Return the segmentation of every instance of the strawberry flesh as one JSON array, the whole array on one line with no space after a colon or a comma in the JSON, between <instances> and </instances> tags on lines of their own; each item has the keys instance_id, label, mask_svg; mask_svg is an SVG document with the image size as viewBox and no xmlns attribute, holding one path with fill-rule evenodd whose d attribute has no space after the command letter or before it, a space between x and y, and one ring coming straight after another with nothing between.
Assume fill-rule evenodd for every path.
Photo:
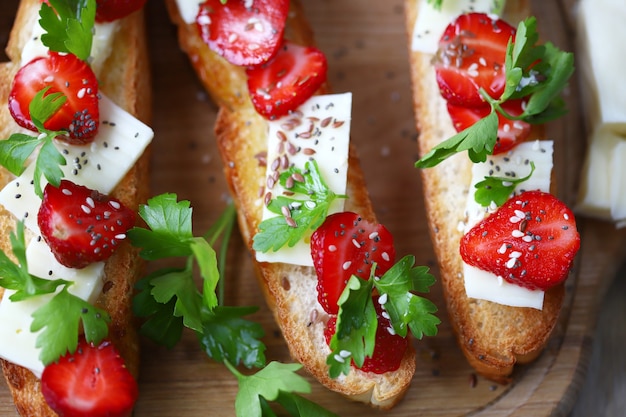
<instances>
[{"instance_id":1,"label":"strawberry flesh","mask_svg":"<svg viewBox=\"0 0 626 417\"><path fill-rule=\"evenodd\" d=\"M551 194L539 191L527 191L510 199L495 212L477 224L462 238L460 248L462 259L468 264L497 275L510 282L529 289L546 290L563 282L567 277L580 244L580 238L572 211L562 202Z\"/></svg>"},{"instance_id":2,"label":"strawberry flesh","mask_svg":"<svg viewBox=\"0 0 626 417\"><path fill-rule=\"evenodd\" d=\"M142 8L147 0L97 0L96 15L96 22L109 22L120 19Z\"/></svg>"},{"instance_id":3,"label":"strawberry flesh","mask_svg":"<svg viewBox=\"0 0 626 417\"><path fill-rule=\"evenodd\" d=\"M276 54L281 45L289 7L289 0L256 0L249 5L243 1L229 1L222 5L222 0L208 0L201 4L196 23L203 40L210 48L231 63L240 66L255 66L266 62Z\"/></svg>"},{"instance_id":4,"label":"strawberry flesh","mask_svg":"<svg viewBox=\"0 0 626 417\"><path fill-rule=\"evenodd\" d=\"M135 212L124 206L117 200L83 186L75 184L67 180L62 180L58 188L50 184L46 185L42 202L38 215L38 224L44 239L50 247L56 259L63 265L73 268L82 268L94 262L103 261L110 257L115 250L125 238L127 230L134 226L136 218Z\"/></svg>"},{"instance_id":5,"label":"strawberry flesh","mask_svg":"<svg viewBox=\"0 0 626 417\"><path fill-rule=\"evenodd\" d=\"M318 300L326 312L330 314L337 314L339 308L337 302L352 274L367 280L370 276L372 264L376 263L376 275L380 276L393 266L395 259L395 251L392 235L383 225L371 223L361 218L358 214L351 212L342 212L329 215L325 221L313 234L311 240L311 252L318 279L317 287L318 293Z\"/></svg>"},{"instance_id":6,"label":"strawberry flesh","mask_svg":"<svg viewBox=\"0 0 626 417\"><path fill-rule=\"evenodd\" d=\"M383 316L383 311L379 302L379 297L374 295L373 299L377 314L378 322L375 339L375 347L372 357L366 357L362 366L360 369L365 372L371 372L381 374L397 370L400 366L406 350L408 346L408 338L396 335L391 329L391 323L387 318ZM331 316L328 321L324 332L326 343L330 344L331 339L336 330L336 316ZM351 366L355 366L354 361Z\"/></svg>"},{"instance_id":7,"label":"strawberry flesh","mask_svg":"<svg viewBox=\"0 0 626 417\"><path fill-rule=\"evenodd\" d=\"M527 139L531 131L531 127L529 123L519 120L511 120L497 112L498 120L498 127L497 140L492 154L497 154L507 152L521 142ZM491 109L488 105L477 107L458 106L448 102L447 109L456 131L459 132L471 126L478 121L489 115ZM523 113L524 99L518 99L516 100L510 100L502 104L502 108L511 116L518 116Z\"/></svg>"},{"instance_id":8,"label":"strawberry flesh","mask_svg":"<svg viewBox=\"0 0 626 417\"><path fill-rule=\"evenodd\" d=\"M463 106L481 106L485 103L478 90L482 87L492 98L497 99L502 95L505 85L505 74L504 65L507 45L510 38L515 36L516 29L501 19L493 19L489 15L481 13L469 13L460 15L457 19L448 25L441 38L434 63L437 81L442 95L447 101L453 104Z\"/></svg>"},{"instance_id":9,"label":"strawberry flesh","mask_svg":"<svg viewBox=\"0 0 626 417\"><path fill-rule=\"evenodd\" d=\"M258 113L268 119L273 119L283 116L296 109L313 95L326 80L327 72L327 63L325 55L319 50L313 47L300 46L286 41L275 56L265 64L252 68L247 69L246 73L248 78L247 82L250 95L253 104Z\"/></svg>"},{"instance_id":10,"label":"strawberry flesh","mask_svg":"<svg viewBox=\"0 0 626 417\"><path fill-rule=\"evenodd\" d=\"M41 389L44 397L49 406L61 416L68 417L125 417L130 416L138 395L137 383L126 367L123 360L113 345L106 341L97 346L90 344L83 339L79 342L76 352L61 357L58 362L46 366L41 376Z\"/></svg>"},{"instance_id":11,"label":"strawberry flesh","mask_svg":"<svg viewBox=\"0 0 626 417\"><path fill-rule=\"evenodd\" d=\"M58 138L73 144L83 144L90 143L94 138L98 130L99 120L98 93L98 85L96 77L89 65L72 54L61 54L50 51L47 56L34 59L22 67L15 76L8 101L10 113L19 125L30 130L38 131L30 117L29 105L36 94L45 88L50 87L46 94L61 92L67 97L67 101L43 124L46 129L54 131L65 131L69 133Z\"/></svg>"}]
</instances>

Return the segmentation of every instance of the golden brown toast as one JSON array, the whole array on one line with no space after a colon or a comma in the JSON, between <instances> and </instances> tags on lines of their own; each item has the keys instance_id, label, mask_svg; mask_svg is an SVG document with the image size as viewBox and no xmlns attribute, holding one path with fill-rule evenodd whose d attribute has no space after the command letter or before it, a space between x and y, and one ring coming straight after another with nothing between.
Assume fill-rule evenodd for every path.
<instances>
[{"instance_id":1,"label":"golden brown toast","mask_svg":"<svg viewBox=\"0 0 626 417\"><path fill-rule=\"evenodd\" d=\"M506 306L488 301L468 298L465 291L459 245L462 234L457 225L465 219L464 210L471 178L471 161L464 152L454 156L434 167L421 170L425 202L431 238L437 257L448 314L460 347L471 365L480 374L492 380L502 383L508 382L515 364L530 363L541 353L557 321L564 295L564 286L560 285L546 292L542 310ZM414 110L418 132L418 149L421 156L437 145L455 134L446 106L445 100L441 97L431 62L432 55L409 50L414 102ZM514 25L529 14L527 1L508 2L504 18ZM418 0L405 0L405 6L407 30L410 38L418 12ZM542 129L533 131L533 137L542 138Z\"/></svg>"},{"instance_id":2,"label":"golden brown toast","mask_svg":"<svg viewBox=\"0 0 626 417\"><path fill-rule=\"evenodd\" d=\"M137 12L123 19L120 29L116 32L112 54L105 63L100 80L100 90L117 104L147 124L151 116L150 78L143 12ZM106 263L103 291L98 300L98 306L109 312L111 319L109 326L109 338L116 346L132 374L137 376L139 365L139 343L131 308L134 283L143 272L143 263L138 256L138 251L125 242ZM17 410L21 415L32 417L57 415L47 405L41 393L39 379L29 370L3 360L2 367ZM6 51L11 61L0 65L0 102L6 104L14 73L19 69L22 49L32 29L32 22L37 18L41 2L37 0L21 0ZM146 151L111 194L134 210L149 197L149 151ZM0 205L0 249L11 254L10 233L15 227L16 219ZM6 105L1 105L0 110L0 138L5 139L20 129L11 116ZM11 173L0 167L0 185L4 186L11 178ZM0 297L4 290L0 287Z\"/></svg>"},{"instance_id":3,"label":"golden brown toast","mask_svg":"<svg viewBox=\"0 0 626 417\"><path fill-rule=\"evenodd\" d=\"M261 166L255 155L267 150L266 139L267 122L256 112L249 99L244 71L230 64L209 49L200 37L194 25L188 25L182 20L174 0L166 0L172 21L178 26L179 42L208 92L220 108L215 129L228 183L238 210L240 231L250 250L262 216L262 198L259 194L259 185L265 176L265 167ZM407 390L415 371L415 352L412 347L407 350L399 370L380 375L352 369L348 376L333 379L329 378L326 357L330 352L323 335L327 315L317 301L316 274L314 268L278 263L256 263L258 281L272 310L293 358L326 387L351 399L382 408L389 408L396 404ZM355 148L350 149L347 198L345 210L356 211L366 219L374 222L375 218ZM312 33L299 2L292 0L285 36L296 43L313 45Z\"/></svg>"}]
</instances>

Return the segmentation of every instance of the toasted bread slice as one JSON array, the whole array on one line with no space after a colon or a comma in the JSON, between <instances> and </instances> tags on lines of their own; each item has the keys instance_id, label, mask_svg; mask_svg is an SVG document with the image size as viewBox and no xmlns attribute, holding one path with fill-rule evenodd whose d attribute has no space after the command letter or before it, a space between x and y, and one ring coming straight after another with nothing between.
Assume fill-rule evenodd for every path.
<instances>
[{"instance_id":1,"label":"toasted bread slice","mask_svg":"<svg viewBox=\"0 0 626 417\"><path fill-rule=\"evenodd\" d=\"M352 369L348 376L330 379L326 359L330 351L325 341L323 333L327 316L317 301L316 274L314 268L277 263L256 263L258 280L269 306L272 310L293 358L302 364L307 371L328 388L354 400L364 402L380 408L390 408L398 402L409 386L415 370L415 352L412 347L407 350L399 370L379 375ZM182 20L174 0L168 0L168 9L172 20L178 27L180 45L189 56L192 64L209 93L220 108L215 130L219 148L224 164L226 177L233 197L238 209L239 225L244 240L252 252L252 241L262 217L262 198L259 194L259 185L265 176L265 168L260 165L255 155L267 149L266 139L267 123L254 109L248 97L245 74L242 69L231 65L210 50L201 39L194 25L188 25ZM374 222L375 218L355 149L350 150L346 210L357 212L364 218ZM312 34L299 3L292 0L288 21L286 37L295 42L308 45L313 44Z\"/></svg>"},{"instance_id":2,"label":"toasted bread slice","mask_svg":"<svg viewBox=\"0 0 626 417\"><path fill-rule=\"evenodd\" d=\"M458 246L463 233L457 227L465 218L464 211L471 178L471 162L465 153L455 155L437 166L421 170L421 175L430 233L437 258L448 313L460 347L471 365L480 375L503 384L509 381L515 364L530 363L541 353L557 321L564 295L564 285L557 286L546 293L542 310L512 307L482 300L468 298L465 291L462 262ZM431 62L432 55L409 50L414 102L414 110L418 132L418 148L420 155L424 155L436 145L456 134L447 111L445 100L441 97ZM529 13L527 1L508 2L504 19L515 25ZM407 31L410 39L419 10L417 0L406 0L405 5ZM533 137L541 138L542 130L533 131Z\"/></svg>"},{"instance_id":3,"label":"toasted bread slice","mask_svg":"<svg viewBox=\"0 0 626 417\"><path fill-rule=\"evenodd\" d=\"M111 55L104 65L100 82L102 92L127 111L147 124L151 116L150 75L143 12L138 12L125 18L116 34ZM131 373L137 376L139 365L139 342L131 309L131 300L135 282L143 272L143 264L134 248L128 243L124 243L106 263L103 292L98 299L99 306L109 312L111 319L109 326L109 337L118 349ZM0 102L6 104L13 77L19 68L22 50L36 20L41 0L21 0L6 52L11 61L0 65ZM29 370L3 360L2 367L17 410L21 415L32 417L57 415L47 405L41 392L39 379ZM111 194L134 210L149 197L149 151L146 151ZM11 253L10 233L15 229L16 218L0 206L0 248L7 253ZM5 139L21 129L14 121L7 106L0 107L0 138ZM3 187L12 178L9 172L0 167L0 183ZM4 291L0 287L0 298Z\"/></svg>"}]
</instances>

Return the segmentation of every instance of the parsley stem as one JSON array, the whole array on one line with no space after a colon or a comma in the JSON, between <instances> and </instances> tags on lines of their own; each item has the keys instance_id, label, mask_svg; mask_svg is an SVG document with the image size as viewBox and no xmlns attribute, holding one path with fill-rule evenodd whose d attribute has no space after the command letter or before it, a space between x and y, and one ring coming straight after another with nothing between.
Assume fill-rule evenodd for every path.
<instances>
[{"instance_id":1,"label":"parsley stem","mask_svg":"<svg viewBox=\"0 0 626 417\"><path fill-rule=\"evenodd\" d=\"M224 283L228 246L236 218L236 210L234 204L231 202L221 214L217 221L213 224L203 236L213 248L215 243L220 236L223 236L218 258L218 269L220 276L217 286L217 296L219 305L223 305L224 299Z\"/></svg>"}]
</instances>

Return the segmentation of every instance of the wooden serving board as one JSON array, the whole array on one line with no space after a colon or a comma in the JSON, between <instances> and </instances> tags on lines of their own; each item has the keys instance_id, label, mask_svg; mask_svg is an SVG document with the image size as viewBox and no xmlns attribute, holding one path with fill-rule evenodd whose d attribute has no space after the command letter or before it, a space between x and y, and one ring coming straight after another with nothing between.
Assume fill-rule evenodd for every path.
<instances>
[{"instance_id":1,"label":"wooden serving board","mask_svg":"<svg viewBox=\"0 0 626 417\"><path fill-rule=\"evenodd\" d=\"M367 2L360 0L303 0L320 48L328 55L330 82L336 92L353 91L352 139L357 145L374 205L380 219L394 235L399 255L414 254L418 264L428 265L438 274L426 223L419 175L413 164L417 160L416 131L412 110L403 0ZM609 285L625 255L626 234L606 223L578 218L584 242L568 285L565 309L546 350L535 363L518 369L510 386L498 385L475 375L458 348L447 319L440 288L436 285L429 297L439 306L441 323L438 336L414 342L417 348L417 374L404 400L391 411L381 412L331 393L309 378L313 389L308 397L342 416L384 415L389 416L534 416L567 415L573 404L583 379L597 313ZM153 87L153 127L156 132L152 163L152 193L174 192L193 203L195 234L205 232L229 201L213 133L216 107L211 103L177 44L176 35L160 0L151 0L148 5ZM175 349L167 350L144 340L140 381L140 397L134 415L138 417L195 416L233 416L237 381L224 367L206 358L193 334L188 331ZM290 361L288 351L258 289L250 259L239 237L234 237L229 255L226 303L232 305L255 305L261 307L254 317L265 328L268 360ZM557 140L556 164L561 198L570 203L574 201L582 157L585 149L578 89L574 82L568 93L571 114L550 126L550 135ZM547 2L536 0L534 4L542 35L566 50L573 50L573 0ZM0 44L5 45L18 0L4 0L0 5ZM16 416L4 379L0 383L0 416Z\"/></svg>"}]
</instances>

